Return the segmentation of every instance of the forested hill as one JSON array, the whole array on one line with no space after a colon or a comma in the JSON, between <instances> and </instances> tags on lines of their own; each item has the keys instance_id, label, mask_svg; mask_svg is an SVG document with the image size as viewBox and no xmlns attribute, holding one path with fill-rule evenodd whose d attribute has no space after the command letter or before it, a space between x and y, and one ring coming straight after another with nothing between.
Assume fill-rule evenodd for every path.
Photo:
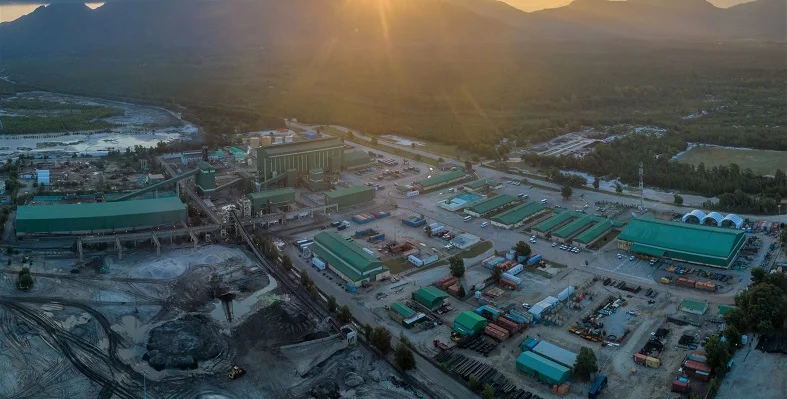
<instances>
[{"instance_id":1,"label":"forested hill","mask_svg":"<svg viewBox=\"0 0 787 399\"><path fill-rule=\"evenodd\" d=\"M494 0L369 0L357 1L335 0L166 0L110 1L95 11L80 3L59 3L38 9L29 15L12 22L0 24L0 50L6 54L40 52L59 54L72 51L109 51L114 50L150 52L195 49L205 52L243 51L252 48L295 45L372 46L433 43L503 42L554 39L586 40L631 39L654 39L705 40L742 39L785 40L785 0L759 0L726 9L717 8L704 0L577 0L565 7L526 13Z\"/></svg>"}]
</instances>

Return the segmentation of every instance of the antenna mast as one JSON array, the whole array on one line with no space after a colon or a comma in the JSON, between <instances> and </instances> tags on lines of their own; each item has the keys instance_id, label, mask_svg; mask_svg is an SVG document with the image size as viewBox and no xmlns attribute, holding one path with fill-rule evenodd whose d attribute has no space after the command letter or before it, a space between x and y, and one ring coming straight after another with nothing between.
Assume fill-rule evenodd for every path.
<instances>
[{"instance_id":1,"label":"antenna mast","mask_svg":"<svg viewBox=\"0 0 787 399\"><path fill-rule=\"evenodd\" d=\"M639 179L640 201L639 210L644 213L644 165L642 161L641 160L639 167Z\"/></svg>"}]
</instances>

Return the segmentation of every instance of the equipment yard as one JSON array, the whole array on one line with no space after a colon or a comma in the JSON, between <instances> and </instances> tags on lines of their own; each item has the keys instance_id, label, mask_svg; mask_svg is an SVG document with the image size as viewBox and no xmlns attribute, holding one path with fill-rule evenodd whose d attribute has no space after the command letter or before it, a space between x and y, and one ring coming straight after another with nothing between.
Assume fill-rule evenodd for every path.
<instances>
[{"instance_id":1,"label":"equipment yard","mask_svg":"<svg viewBox=\"0 0 787 399\"><path fill-rule=\"evenodd\" d=\"M452 160L406 159L351 140L323 135L321 127L299 127L241 134L231 147L149 152L143 149L101 157L46 158L6 164L18 174L3 236L7 266L1 275L5 293L0 299L4 356L0 357L0 398L76 397L178 399L195 398L468 398L484 390L502 399L561 397L662 398L679 393L706 395L716 374L701 351L708 338L718 335L734 296L752 283L749 267L760 266L775 273L784 270L777 223L696 211L678 213L673 206L656 203L651 210L599 191L581 189L564 199L558 185ZM580 156L599 141L588 132L560 137L531 151ZM586 359L590 348L599 369L582 379L577 359ZM411 368L399 366L401 351L398 342L413 356ZM379 326L390 333L388 353L380 349ZM783 367L779 361L762 360L774 368ZM728 378L741 381L734 368ZM683 223L692 216L701 223Z\"/></svg>"}]
</instances>

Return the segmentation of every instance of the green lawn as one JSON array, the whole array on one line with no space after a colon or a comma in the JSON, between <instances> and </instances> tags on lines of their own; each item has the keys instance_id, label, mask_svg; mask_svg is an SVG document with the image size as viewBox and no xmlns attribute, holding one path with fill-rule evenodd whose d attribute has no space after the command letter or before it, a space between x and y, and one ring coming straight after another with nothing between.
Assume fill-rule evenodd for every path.
<instances>
[{"instance_id":1,"label":"green lawn","mask_svg":"<svg viewBox=\"0 0 787 399\"><path fill-rule=\"evenodd\" d=\"M468 258L472 258L476 257L493 248L494 244L490 241L482 241L474 246L456 255L466 259Z\"/></svg>"},{"instance_id":2,"label":"green lawn","mask_svg":"<svg viewBox=\"0 0 787 399\"><path fill-rule=\"evenodd\" d=\"M394 275L405 271L415 266L405 259L399 258L394 258L384 261L383 264L390 269L392 275Z\"/></svg>"},{"instance_id":3,"label":"green lawn","mask_svg":"<svg viewBox=\"0 0 787 399\"><path fill-rule=\"evenodd\" d=\"M749 167L755 174L762 175L773 175L777 169L787 170L787 152L766 150L756 150L734 149L711 146L703 146L694 148L679 156L678 161L684 163L696 165L703 163L707 169L717 166L726 166L731 163L739 165L742 171Z\"/></svg>"}]
</instances>

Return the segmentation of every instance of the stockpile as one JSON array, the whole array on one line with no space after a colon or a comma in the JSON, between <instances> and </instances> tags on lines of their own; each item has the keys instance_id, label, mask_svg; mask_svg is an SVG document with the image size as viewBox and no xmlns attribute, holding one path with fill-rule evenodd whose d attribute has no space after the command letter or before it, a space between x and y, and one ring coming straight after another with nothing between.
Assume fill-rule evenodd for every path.
<instances>
[{"instance_id":1,"label":"stockpile","mask_svg":"<svg viewBox=\"0 0 787 399\"><path fill-rule=\"evenodd\" d=\"M460 280L456 277L452 276L447 276L438 281L438 282L434 284L439 288L443 290L447 290L447 288L457 284Z\"/></svg>"},{"instance_id":2,"label":"stockpile","mask_svg":"<svg viewBox=\"0 0 787 399\"><path fill-rule=\"evenodd\" d=\"M446 370L460 376L463 380L467 381L471 375L475 377L476 381L482 386L490 385L495 391L494 397L502 399L529 398L541 398L530 392L517 388L515 384L510 381L493 366L476 360L471 359L459 353L451 351L447 351L439 354L434 358L434 361L444 366Z\"/></svg>"}]
</instances>

